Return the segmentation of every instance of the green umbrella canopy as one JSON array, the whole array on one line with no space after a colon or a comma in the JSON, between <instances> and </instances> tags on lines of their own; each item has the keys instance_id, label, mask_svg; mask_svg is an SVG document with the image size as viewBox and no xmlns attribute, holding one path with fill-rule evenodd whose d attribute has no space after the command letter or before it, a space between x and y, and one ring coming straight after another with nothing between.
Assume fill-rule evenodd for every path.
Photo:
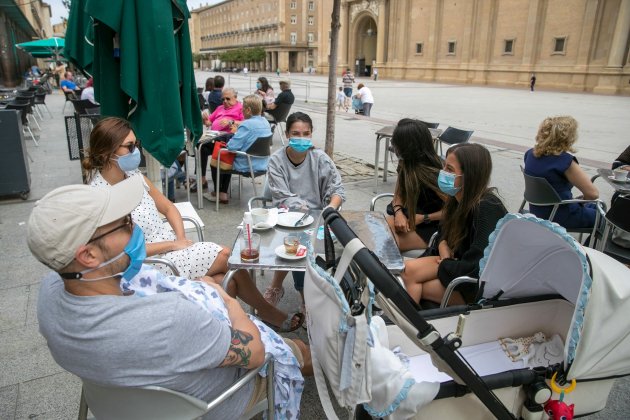
<instances>
[{"instance_id":1,"label":"green umbrella canopy","mask_svg":"<svg viewBox=\"0 0 630 420\"><path fill-rule=\"evenodd\" d=\"M64 38L52 37L53 38L43 39L16 44L17 47L31 54L32 56L40 58L57 57L62 54L65 44Z\"/></svg>"},{"instance_id":2,"label":"green umbrella canopy","mask_svg":"<svg viewBox=\"0 0 630 420\"><path fill-rule=\"evenodd\" d=\"M192 64L192 55L188 25L189 12L185 0L110 0L106 2L95 0L73 0L68 23L67 39L73 38L66 49L66 54L74 63L83 67L89 66L85 49L86 42L75 45L76 39L90 39L89 28L93 27L91 72L94 77L95 97L101 105L101 115L122 117L128 119L133 125L137 138L141 140L144 148L166 167L170 166L182 150L185 141L184 127L189 128L197 141L203 133ZM87 23L92 19L93 25Z\"/></svg>"}]
</instances>

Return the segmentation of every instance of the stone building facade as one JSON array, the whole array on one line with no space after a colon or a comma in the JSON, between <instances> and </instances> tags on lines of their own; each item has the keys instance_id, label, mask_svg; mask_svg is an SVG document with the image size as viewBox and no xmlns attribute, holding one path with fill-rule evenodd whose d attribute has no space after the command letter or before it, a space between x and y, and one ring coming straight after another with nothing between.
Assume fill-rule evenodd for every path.
<instances>
[{"instance_id":1,"label":"stone building facade","mask_svg":"<svg viewBox=\"0 0 630 420\"><path fill-rule=\"evenodd\" d=\"M358 74L369 75L376 66L381 77L455 83L524 87L529 85L532 74L536 74L538 87L615 94L630 94L630 65L628 55L630 28L630 0L342 0L338 69L350 67ZM333 1L318 1L319 34L329 33ZM321 42L317 58L318 72L327 72L330 45Z\"/></svg>"},{"instance_id":2,"label":"stone building facade","mask_svg":"<svg viewBox=\"0 0 630 420\"><path fill-rule=\"evenodd\" d=\"M263 47L266 53L265 62L252 64L262 71L274 71L278 68L282 71L300 72L317 67L317 54L320 24L319 19L319 9L321 4L326 2L311 0L228 0L215 5L202 7L191 11L191 18L189 23L194 52L208 54L212 62L217 59L219 54L232 49L241 48Z\"/></svg>"}]
</instances>

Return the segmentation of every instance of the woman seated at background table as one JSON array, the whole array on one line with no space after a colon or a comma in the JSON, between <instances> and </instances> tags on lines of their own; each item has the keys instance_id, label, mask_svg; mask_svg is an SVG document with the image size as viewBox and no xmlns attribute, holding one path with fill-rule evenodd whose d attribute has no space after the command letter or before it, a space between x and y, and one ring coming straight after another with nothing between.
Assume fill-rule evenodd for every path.
<instances>
[{"instance_id":1,"label":"woman seated at background table","mask_svg":"<svg viewBox=\"0 0 630 420\"><path fill-rule=\"evenodd\" d=\"M131 214L133 222L142 229L146 242L146 252L148 257L159 255L171 260L178 269L181 276L193 280L201 279L220 284L228 270L227 262L231 252L230 248L210 242L200 242L194 243L186 238L182 219L178 210L138 169L140 154L134 133L128 121L115 117L101 119L94 127L90 137L90 145L83 163L84 168L89 174L90 186L105 186L114 185L129 177L135 176L142 177L145 185L145 191L141 202ZM304 317L301 313L286 314L268 303L259 292L247 271L239 270L234 274L233 280L226 291L232 296L237 296L257 310L260 318L284 331L291 331L297 328L303 323ZM156 268L168 275L171 271L158 266ZM160 214L166 217L170 229L161 219Z\"/></svg>"},{"instance_id":2,"label":"woman seated at background table","mask_svg":"<svg viewBox=\"0 0 630 420\"><path fill-rule=\"evenodd\" d=\"M393 200L387 210L389 215L386 219L396 239L398 246L401 251L427 248L430 238L437 230L441 218L445 195L440 191L437 182L438 175L442 166L434 147L431 134L427 127L419 120L405 118L399 121L394 131L391 143L394 151L398 157L399 161L397 170L398 176Z\"/></svg>"},{"instance_id":3,"label":"woman seated at background table","mask_svg":"<svg viewBox=\"0 0 630 420\"><path fill-rule=\"evenodd\" d=\"M528 175L545 178L563 200L574 198L571 191L574 186L581 191L584 199L590 200L599 198L599 192L573 155L568 152L574 152L573 146L577 139L577 121L569 116L547 117L541 124L536 135L536 145L525 153L524 159L525 165L524 172ZM567 228L593 227L595 222L597 209L594 203L582 204L575 203L559 206L553 221ZM548 219L552 210L552 206L538 206L530 204L530 211L538 217Z\"/></svg>"},{"instance_id":4,"label":"woman seated at background table","mask_svg":"<svg viewBox=\"0 0 630 420\"><path fill-rule=\"evenodd\" d=\"M261 116L262 110L262 101L257 95L249 95L243 98L242 111L245 119L241 122L235 122L237 129L234 135L227 144L227 149L231 151L247 151L249 148L258 138L263 137L271 136L272 134L269 122ZM223 204L228 204L228 191L232 174L226 173L221 173L219 184L219 201ZM250 168L246 156L237 155L234 160L232 170L249 173ZM266 171L269 158L266 157L262 158L251 158L252 167L254 171ZM216 201L216 187L217 168L211 167L212 178L215 190L212 194L211 201Z\"/></svg>"},{"instance_id":5,"label":"woman seated at background table","mask_svg":"<svg viewBox=\"0 0 630 420\"><path fill-rule=\"evenodd\" d=\"M494 188L488 187L492 170L492 162L489 150L478 144L464 143L455 145L448 149L443 170L439 173L437 182L441 191L449 196L445 204L436 249L432 249L432 255L405 262L405 268L401 275L408 293L417 303L422 299L439 303L444 295L447 285L454 279L461 276L479 277L479 262L488 243L490 234L494 231L497 223L507 212L501 201L497 196ZM453 294L448 304L462 304L473 299L476 290L470 284L466 284Z\"/></svg>"},{"instance_id":6,"label":"woman seated at background table","mask_svg":"<svg viewBox=\"0 0 630 420\"><path fill-rule=\"evenodd\" d=\"M234 88L228 87L222 90L222 98L223 104L215 109L215 111L208 115L205 111L202 114L204 124L213 130L228 133L233 133L237 128L235 122L244 120L242 105L237 99L237 92ZM202 145L200 149L200 159L202 178L202 188L207 189L208 185L206 176L208 157L212 155L214 144L213 142L209 142ZM190 190L196 193L198 185L193 185Z\"/></svg>"},{"instance_id":7,"label":"woman seated at background table","mask_svg":"<svg viewBox=\"0 0 630 420\"><path fill-rule=\"evenodd\" d=\"M338 209L345 199L345 191L341 181L341 177L333 161L324 151L314 148L312 142L313 125L311 118L306 114L299 111L288 116L286 124L286 135L289 140L287 146L278 150L271 156L268 167L268 184L275 207L284 206L297 211L307 211L311 209L321 209L328 206ZM271 284L265 291L264 296L271 304L276 305L285 293L282 284L287 272L276 271ZM304 272L293 272L294 286L301 296L303 302Z\"/></svg>"},{"instance_id":8,"label":"woman seated at background table","mask_svg":"<svg viewBox=\"0 0 630 420\"><path fill-rule=\"evenodd\" d=\"M273 89L270 85L266 77L262 76L257 79L256 89L253 93L259 96L263 102L263 108L266 108L270 104L274 103L275 99L275 94Z\"/></svg>"}]
</instances>

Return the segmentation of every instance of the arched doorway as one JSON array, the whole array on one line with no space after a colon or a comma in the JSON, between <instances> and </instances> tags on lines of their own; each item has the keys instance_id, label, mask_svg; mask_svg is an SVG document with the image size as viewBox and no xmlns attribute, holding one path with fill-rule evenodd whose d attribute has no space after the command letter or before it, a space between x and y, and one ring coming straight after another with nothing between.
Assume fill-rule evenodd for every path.
<instances>
[{"instance_id":1,"label":"arched doorway","mask_svg":"<svg viewBox=\"0 0 630 420\"><path fill-rule=\"evenodd\" d=\"M368 76L372 75L372 69L373 65L376 61L377 39L377 27L375 19L367 13L358 18L355 28L354 35L354 54L355 58L354 63L354 67L355 75Z\"/></svg>"}]
</instances>

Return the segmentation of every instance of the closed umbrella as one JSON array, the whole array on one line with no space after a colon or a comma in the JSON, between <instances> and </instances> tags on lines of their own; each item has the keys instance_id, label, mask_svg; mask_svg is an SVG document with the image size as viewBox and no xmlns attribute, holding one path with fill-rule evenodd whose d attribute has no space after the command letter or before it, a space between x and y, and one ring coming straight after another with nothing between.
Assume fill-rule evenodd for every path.
<instances>
[{"instance_id":1,"label":"closed umbrella","mask_svg":"<svg viewBox=\"0 0 630 420\"><path fill-rule=\"evenodd\" d=\"M37 58L45 58L54 57L56 61L63 52L65 43L64 38L52 37L53 38L43 39L32 41L16 44L17 47L27 52Z\"/></svg>"},{"instance_id":2,"label":"closed umbrella","mask_svg":"<svg viewBox=\"0 0 630 420\"><path fill-rule=\"evenodd\" d=\"M94 78L95 97L101 105L101 114L109 116L118 116L129 120L146 150L165 166L170 166L182 150L184 143L184 128L189 128L197 141L203 133L194 78L188 23L189 13L185 0L154 0L150 1L134 0L73 0L68 25L67 37L73 36L73 41L68 43L65 55L82 68L89 68ZM88 62L89 55L85 51L87 42L77 43L77 39L90 40L88 19L93 20L93 47L91 67Z\"/></svg>"}]
</instances>

